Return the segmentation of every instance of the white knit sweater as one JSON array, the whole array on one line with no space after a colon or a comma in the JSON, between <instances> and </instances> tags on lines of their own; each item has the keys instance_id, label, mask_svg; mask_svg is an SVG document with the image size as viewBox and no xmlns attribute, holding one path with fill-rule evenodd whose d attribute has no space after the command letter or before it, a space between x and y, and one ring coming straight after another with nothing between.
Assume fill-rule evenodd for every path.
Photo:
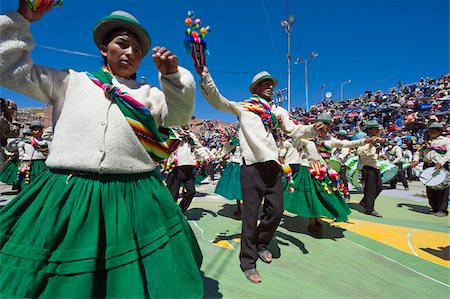
<instances>
[{"instance_id":1,"label":"white knit sweater","mask_svg":"<svg viewBox=\"0 0 450 299\"><path fill-rule=\"evenodd\" d=\"M0 85L33 98L44 103L53 105L53 123L54 133L51 150L46 163L50 168L83 171L98 173L141 173L155 169L155 164L138 140L119 108L105 96L104 92L89 79L85 73L72 70L57 70L47 67L35 65L29 54L34 46L29 22L16 12L10 12L6 15L0 15ZM127 92L150 109L157 125L168 127L187 123L192 112L195 93L195 82L191 73L179 66L178 73L160 76L162 91L155 87L118 77L113 77L113 83L123 91Z\"/></svg>"}]
</instances>

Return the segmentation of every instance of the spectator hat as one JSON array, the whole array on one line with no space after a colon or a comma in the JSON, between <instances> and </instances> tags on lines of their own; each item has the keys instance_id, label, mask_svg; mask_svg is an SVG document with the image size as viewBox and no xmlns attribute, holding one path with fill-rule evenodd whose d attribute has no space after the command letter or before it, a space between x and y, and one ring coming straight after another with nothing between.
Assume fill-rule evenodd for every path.
<instances>
[{"instance_id":1,"label":"spectator hat","mask_svg":"<svg viewBox=\"0 0 450 299\"><path fill-rule=\"evenodd\" d=\"M428 129L440 129L442 132L444 129L444 125L442 123L436 122L431 122L433 123L429 124Z\"/></svg>"},{"instance_id":2,"label":"spectator hat","mask_svg":"<svg viewBox=\"0 0 450 299\"><path fill-rule=\"evenodd\" d=\"M36 127L40 127L43 128L44 126L42 122L40 121L35 121L31 122L31 123L29 127L31 130Z\"/></svg>"},{"instance_id":3,"label":"spectator hat","mask_svg":"<svg viewBox=\"0 0 450 299\"><path fill-rule=\"evenodd\" d=\"M265 79L271 79L273 83L274 87L277 86L278 82L278 80L270 75L267 71L262 71L254 76L252 80L252 82L249 88L249 89L252 94L255 93L254 88L258 83Z\"/></svg>"},{"instance_id":4,"label":"spectator hat","mask_svg":"<svg viewBox=\"0 0 450 299\"><path fill-rule=\"evenodd\" d=\"M150 50L151 44L151 39L149 34L147 31L139 22L135 17L127 12L123 11L114 11L109 15L102 18L98 21L93 30L93 35L95 44L99 49L102 44L105 37L110 31L117 29L125 29L130 31L136 35L140 41L142 46L143 54L142 56L145 57Z\"/></svg>"},{"instance_id":5,"label":"spectator hat","mask_svg":"<svg viewBox=\"0 0 450 299\"><path fill-rule=\"evenodd\" d=\"M368 122L364 127L364 131L368 130L366 129L375 128L380 128L380 124L375 120L372 120Z\"/></svg>"},{"instance_id":6,"label":"spectator hat","mask_svg":"<svg viewBox=\"0 0 450 299\"><path fill-rule=\"evenodd\" d=\"M339 130L336 134L347 138L348 136L348 135L347 131L343 130Z\"/></svg>"}]
</instances>

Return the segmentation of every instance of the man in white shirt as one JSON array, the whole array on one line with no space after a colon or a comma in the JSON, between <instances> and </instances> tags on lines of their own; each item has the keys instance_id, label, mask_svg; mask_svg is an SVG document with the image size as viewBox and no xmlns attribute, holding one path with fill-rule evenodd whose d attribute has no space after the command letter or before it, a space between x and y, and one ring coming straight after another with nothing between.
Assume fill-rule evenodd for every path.
<instances>
[{"instance_id":1,"label":"man in white shirt","mask_svg":"<svg viewBox=\"0 0 450 299\"><path fill-rule=\"evenodd\" d=\"M364 186L364 196L359 204L365 208L366 214L381 218L383 216L374 209L375 200L382 191L382 183L380 170L377 165L378 153L377 146L373 143L369 143L357 149L357 153L360 158L358 164L358 169L362 171L362 179ZM364 128L364 131L372 138L376 138L378 135L380 130L380 126L377 121L369 121Z\"/></svg>"},{"instance_id":2,"label":"man in white shirt","mask_svg":"<svg viewBox=\"0 0 450 299\"><path fill-rule=\"evenodd\" d=\"M445 129L444 125L437 122L433 122L428 127L429 136L431 140L415 153L413 160L413 167L416 167L420 159L422 159L424 163L423 170L432 167L439 169L443 168L449 171L450 152L450 138L442 136L442 133ZM448 202L450 185L447 185L447 187L441 190L436 190L427 186L426 191L431 209L430 214L440 217L448 216Z\"/></svg>"},{"instance_id":3,"label":"man in white shirt","mask_svg":"<svg viewBox=\"0 0 450 299\"><path fill-rule=\"evenodd\" d=\"M243 163L241 167L241 180L243 200L240 266L246 277L252 283L261 283L261 277L256 269L256 262L258 258L269 264L272 260L272 254L267 250L267 246L271 241L280 222L283 212L283 198L282 171L279 161L279 150L277 144L280 136L279 129L292 138L316 137L318 132L327 130L325 126L321 121L309 126L297 125L290 117L288 111L280 107L275 106L271 99L273 90L278 81L265 71L258 73L253 79L249 89L252 94L249 100L242 102L230 101L220 94L206 66L196 66L196 71L201 76L200 85L203 96L216 109L236 115L240 122L239 137L243 158ZM257 224L259 208L264 197L263 212L259 225Z\"/></svg>"},{"instance_id":4,"label":"man in white shirt","mask_svg":"<svg viewBox=\"0 0 450 299\"><path fill-rule=\"evenodd\" d=\"M184 215L189 207L196 193L194 171L194 157L193 150L204 148L203 147L196 137L195 134L189 131L189 126L185 125L177 132L181 140L180 144L176 152L172 154L176 156L176 165L169 174L166 183L168 188L176 203L179 197L179 191L182 184L186 190L182 195L182 199L179 206Z\"/></svg>"}]
</instances>

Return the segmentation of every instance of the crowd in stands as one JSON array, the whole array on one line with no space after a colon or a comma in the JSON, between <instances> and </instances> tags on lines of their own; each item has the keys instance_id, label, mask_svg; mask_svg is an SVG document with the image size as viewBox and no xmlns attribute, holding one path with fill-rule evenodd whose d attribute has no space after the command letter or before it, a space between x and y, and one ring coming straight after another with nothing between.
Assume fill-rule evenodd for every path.
<instances>
[{"instance_id":1,"label":"crowd in stands","mask_svg":"<svg viewBox=\"0 0 450 299\"><path fill-rule=\"evenodd\" d=\"M450 100L450 74L442 75L439 79L421 78L419 82L413 84L403 85L400 81L396 88L392 88L386 92L380 90L375 92L367 91L359 97L339 102L331 100L325 100L318 104L311 107L309 112L299 108L293 110L292 115L303 122L308 123L314 120L319 113L329 112L333 117L336 130L346 130L355 139L359 138L364 134L358 130L370 120L377 120L383 127L388 138L399 136L408 139L414 138L420 144L425 138L427 124L431 121L437 121L448 125L450 114L449 108ZM443 135L450 135L449 127Z\"/></svg>"}]
</instances>

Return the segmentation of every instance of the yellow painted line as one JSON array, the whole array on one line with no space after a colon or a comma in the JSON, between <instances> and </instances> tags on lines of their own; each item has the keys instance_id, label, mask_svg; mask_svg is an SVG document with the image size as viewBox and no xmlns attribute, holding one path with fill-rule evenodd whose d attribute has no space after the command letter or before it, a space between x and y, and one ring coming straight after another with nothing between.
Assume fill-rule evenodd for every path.
<instances>
[{"instance_id":1,"label":"yellow painted line","mask_svg":"<svg viewBox=\"0 0 450 299\"><path fill-rule=\"evenodd\" d=\"M236 237L238 238L234 238L233 241L240 243L241 239L242 238Z\"/></svg>"},{"instance_id":2,"label":"yellow painted line","mask_svg":"<svg viewBox=\"0 0 450 299\"><path fill-rule=\"evenodd\" d=\"M447 249L450 245L450 234L399 226L383 224L359 220L349 218L348 222L334 222L330 219L326 218L321 219L327 222L334 226L351 231L369 238L380 242L421 258L441 265L450 268L450 261L443 258Z\"/></svg>"},{"instance_id":3,"label":"yellow painted line","mask_svg":"<svg viewBox=\"0 0 450 299\"><path fill-rule=\"evenodd\" d=\"M234 250L234 248L228 241L224 240L221 240L217 241L212 242L217 246L225 248L230 250Z\"/></svg>"}]
</instances>

